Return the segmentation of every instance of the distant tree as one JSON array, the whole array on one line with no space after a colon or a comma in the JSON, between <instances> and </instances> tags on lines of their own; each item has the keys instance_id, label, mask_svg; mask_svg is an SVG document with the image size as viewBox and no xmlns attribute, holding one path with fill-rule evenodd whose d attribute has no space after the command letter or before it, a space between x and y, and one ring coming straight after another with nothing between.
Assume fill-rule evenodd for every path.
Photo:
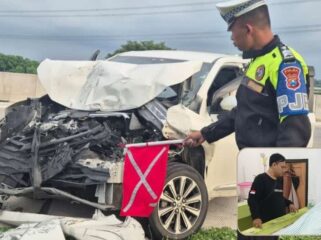
<instances>
[{"instance_id":1,"label":"distant tree","mask_svg":"<svg viewBox=\"0 0 321 240\"><path fill-rule=\"evenodd\" d=\"M121 45L121 47L112 53L107 54L106 58L112 57L113 56L119 53L130 51L136 51L155 50L171 50L171 48L167 47L164 42L156 43L153 42L155 41L139 41L141 42L135 41L127 41L127 43L123 45Z\"/></svg>"},{"instance_id":2,"label":"distant tree","mask_svg":"<svg viewBox=\"0 0 321 240\"><path fill-rule=\"evenodd\" d=\"M0 71L5 72L25 73L29 73L36 74L36 71L39 64L39 62L18 56L0 54Z\"/></svg>"}]
</instances>

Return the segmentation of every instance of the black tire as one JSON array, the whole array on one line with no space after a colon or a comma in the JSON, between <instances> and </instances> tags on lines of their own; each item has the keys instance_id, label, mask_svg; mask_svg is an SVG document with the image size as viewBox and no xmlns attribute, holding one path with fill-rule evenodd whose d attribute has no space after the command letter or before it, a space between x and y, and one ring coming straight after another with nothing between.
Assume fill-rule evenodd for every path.
<instances>
[{"instance_id":1,"label":"black tire","mask_svg":"<svg viewBox=\"0 0 321 240\"><path fill-rule=\"evenodd\" d=\"M179 239L184 239L199 230L203 223L207 214L208 202L208 193L203 179L199 173L193 168L185 164L179 163L169 163L167 171L167 175L164 188L159 202L158 203L149 219L150 224L153 235L153 239ZM176 191L172 191L174 187ZM177 199L173 199L175 195Z\"/></svg>"}]
</instances>

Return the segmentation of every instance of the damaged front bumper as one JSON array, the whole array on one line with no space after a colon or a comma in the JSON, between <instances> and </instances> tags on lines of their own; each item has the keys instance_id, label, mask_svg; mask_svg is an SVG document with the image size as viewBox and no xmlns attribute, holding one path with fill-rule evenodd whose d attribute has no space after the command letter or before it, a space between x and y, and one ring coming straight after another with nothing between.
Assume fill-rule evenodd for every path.
<instances>
[{"instance_id":1,"label":"damaged front bumper","mask_svg":"<svg viewBox=\"0 0 321 240\"><path fill-rule=\"evenodd\" d=\"M157 106L150 109L143 107L135 111L125 112L109 112L111 113L81 111L68 109L52 101L47 96L40 99L30 100L14 105L8 109L6 116L0 124L0 193L5 201L5 196L28 196L36 199L57 198L65 198L85 204L102 210L111 209L119 209L121 202L122 181L123 167L123 148L126 143L138 142L163 139L160 129L167 113L159 104L151 102L148 106Z\"/></svg>"}]
</instances>

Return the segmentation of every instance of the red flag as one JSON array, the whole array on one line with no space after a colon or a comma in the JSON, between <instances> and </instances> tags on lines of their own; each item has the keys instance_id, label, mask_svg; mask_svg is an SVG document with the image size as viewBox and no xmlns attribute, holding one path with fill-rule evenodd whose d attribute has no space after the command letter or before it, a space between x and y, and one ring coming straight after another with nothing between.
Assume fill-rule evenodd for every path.
<instances>
[{"instance_id":1,"label":"red flag","mask_svg":"<svg viewBox=\"0 0 321 240\"><path fill-rule=\"evenodd\" d=\"M169 144L164 145L144 146L133 146L127 147L125 151L123 185L122 205L120 214L123 216L129 216L148 217L152 212L154 208L157 204L163 189L166 176L166 172Z\"/></svg>"}]
</instances>

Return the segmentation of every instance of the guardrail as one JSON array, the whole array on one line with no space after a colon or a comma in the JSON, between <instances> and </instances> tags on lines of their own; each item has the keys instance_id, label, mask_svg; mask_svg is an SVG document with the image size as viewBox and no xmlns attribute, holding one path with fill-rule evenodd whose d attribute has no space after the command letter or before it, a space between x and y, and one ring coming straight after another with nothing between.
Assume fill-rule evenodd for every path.
<instances>
[{"instance_id":1,"label":"guardrail","mask_svg":"<svg viewBox=\"0 0 321 240\"><path fill-rule=\"evenodd\" d=\"M314 94L321 95L321 87L314 87Z\"/></svg>"},{"instance_id":2,"label":"guardrail","mask_svg":"<svg viewBox=\"0 0 321 240\"><path fill-rule=\"evenodd\" d=\"M319 94L315 94L314 97L314 110L316 118L317 121L321 121L321 93Z\"/></svg>"}]
</instances>

